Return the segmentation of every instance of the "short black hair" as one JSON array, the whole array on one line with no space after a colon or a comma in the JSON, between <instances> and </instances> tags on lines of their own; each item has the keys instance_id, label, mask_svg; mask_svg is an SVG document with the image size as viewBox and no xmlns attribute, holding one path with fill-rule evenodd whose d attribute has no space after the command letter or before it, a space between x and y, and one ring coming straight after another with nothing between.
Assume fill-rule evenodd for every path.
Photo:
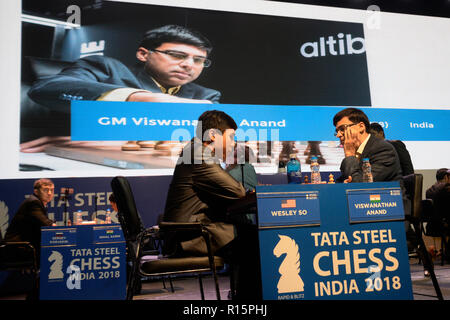
<instances>
[{"instance_id":1,"label":"short black hair","mask_svg":"<svg viewBox=\"0 0 450 320\"><path fill-rule=\"evenodd\" d=\"M383 138L385 137L383 128L379 123L375 122L374 122L370 124L370 133Z\"/></svg>"},{"instance_id":2,"label":"short black hair","mask_svg":"<svg viewBox=\"0 0 450 320\"><path fill-rule=\"evenodd\" d=\"M228 129L232 129L236 130L237 126L234 120L229 115L222 111L214 110L204 111L200 116L198 120L198 124L196 130L196 136L203 141L204 134L207 130L214 129L220 130L222 134Z\"/></svg>"},{"instance_id":3,"label":"short black hair","mask_svg":"<svg viewBox=\"0 0 450 320\"><path fill-rule=\"evenodd\" d=\"M109 197L109 201L112 202L116 203L116 201L115 197L113 193L111 193Z\"/></svg>"},{"instance_id":4,"label":"short black hair","mask_svg":"<svg viewBox=\"0 0 450 320\"><path fill-rule=\"evenodd\" d=\"M166 25L164 26L149 30L145 33L143 38L139 46L150 50L155 49L164 43L170 42L177 43L181 43L195 46L202 49L206 51L208 56L212 50L212 46L209 40L197 31L184 27L177 25Z\"/></svg>"},{"instance_id":5,"label":"short black hair","mask_svg":"<svg viewBox=\"0 0 450 320\"><path fill-rule=\"evenodd\" d=\"M447 174L450 174L449 171L449 169L445 168L440 168L442 169L438 169L436 173L436 180L439 181L443 179L444 179Z\"/></svg>"},{"instance_id":6,"label":"short black hair","mask_svg":"<svg viewBox=\"0 0 450 320\"><path fill-rule=\"evenodd\" d=\"M366 130L366 132L369 132L370 128L370 122L367 116L364 112L359 109L355 108L347 108L339 112L334 116L333 121L334 127L342 118L346 117L350 118L348 119L354 123L356 123L363 122L365 126Z\"/></svg>"}]
</instances>

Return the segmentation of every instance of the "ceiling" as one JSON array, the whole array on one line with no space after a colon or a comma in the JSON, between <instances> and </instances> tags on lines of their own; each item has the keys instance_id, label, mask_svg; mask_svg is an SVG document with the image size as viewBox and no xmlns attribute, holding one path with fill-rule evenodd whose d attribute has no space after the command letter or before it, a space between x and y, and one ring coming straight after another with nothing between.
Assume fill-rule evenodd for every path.
<instances>
[{"instance_id":1,"label":"ceiling","mask_svg":"<svg viewBox=\"0 0 450 320\"><path fill-rule=\"evenodd\" d=\"M372 5L377 5L381 11L388 12L441 17L450 18L450 0L333 0L285 0L281 1L265 0L266 1L294 3L357 9L365 10ZM38 1L34 0L22 0L23 13L54 19L64 20L67 16L66 10L68 6L75 4L79 6L84 12L91 11L101 8L108 1L100 0L42 0Z\"/></svg>"}]
</instances>

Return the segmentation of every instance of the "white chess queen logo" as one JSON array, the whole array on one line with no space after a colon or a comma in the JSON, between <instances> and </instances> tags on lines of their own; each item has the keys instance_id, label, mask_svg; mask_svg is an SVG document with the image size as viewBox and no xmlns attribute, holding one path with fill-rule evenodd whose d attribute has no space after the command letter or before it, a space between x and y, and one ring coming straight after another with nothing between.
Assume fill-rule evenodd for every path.
<instances>
[{"instance_id":1,"label":"white chess queen logo","mask_svg":"<svg viewBox=\"0 0 450 320\"><path fill-rule=\"evenodd\" d=\"M62 254L56 251L52 251L52 252L48 259L49 262L53 262L50 267L50 271L48 277L49 280L62 279L64 278L64 274L62 270L63 261L63 257Z\"/></svg>"},{"instance_id":2,"label":"white chess queen logo","mask_svg":"<svg viewBox=\"0 0 450 320\"><path fill-rule=\"evenodd\" d=\"M304 284L299 274L300 272L300 256L299 249L297 244L294 240L287 236L283 235L278 235L280 239L273 251L273 253L278 259L282 254L286 254L286 255L278 270L281 275L277 286L279 294L283 293L302 292L304 291Z\"/></svg>"}]
</instances>

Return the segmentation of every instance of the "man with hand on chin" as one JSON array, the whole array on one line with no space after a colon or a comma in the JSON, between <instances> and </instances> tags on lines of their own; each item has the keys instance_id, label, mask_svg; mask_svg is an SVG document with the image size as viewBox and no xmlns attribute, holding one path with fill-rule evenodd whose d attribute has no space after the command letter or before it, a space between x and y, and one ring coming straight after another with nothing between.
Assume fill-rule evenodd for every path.
<instances>
[{"instance_id":1,"label":"man with hand on chin","mask_svg":"<svg viewBox=\"0 0 450 320\"><path fill-rule=\"evenodd\" d=\"M389 143L369 133L370 123L368 118L364 112L355 108L347 108L337 113L333 119L333 123L336 128L335 136L339 138L344 148L345 157L340 166L341 176L338 180L346 182L362 182L362 158L369 158L374 182L379 181L393 181L398 180L402 182L401 168L398 156L393 146Z\"/></svg>"}]
</instances>

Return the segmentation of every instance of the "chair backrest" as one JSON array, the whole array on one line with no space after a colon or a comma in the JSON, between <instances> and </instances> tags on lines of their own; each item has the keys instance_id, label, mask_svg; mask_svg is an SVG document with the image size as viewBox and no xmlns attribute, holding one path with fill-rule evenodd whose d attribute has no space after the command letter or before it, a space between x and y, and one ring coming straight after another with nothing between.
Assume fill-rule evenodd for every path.
<instances>
[{"instance_id":1,"label":"chair backrest","mask_svg":"<svg viewBox=\"0 0 450 320\"><path fill-rule=\"evenodd\" d=\"M116 200L119 213L118 212L124 235L127 241L135 241L137 236L144 228L141 218L137 210L132 190L130 185L128 181L125 177L121 176L117 176L112 179L111 183L111 187Z\"/></svg>"},{"instance_id":2,"label":"chair backrest","mask_svg":"<svg viewBox=\"0 0 450 320\"><path fill-rule=\"evenodd\" d=\"M415 173L403 177L404 184L408 198L411 200L411 215L416 218L420 218L422 209L422 197L423 179L423 175Z\"/></svg>"}]
</instances>

